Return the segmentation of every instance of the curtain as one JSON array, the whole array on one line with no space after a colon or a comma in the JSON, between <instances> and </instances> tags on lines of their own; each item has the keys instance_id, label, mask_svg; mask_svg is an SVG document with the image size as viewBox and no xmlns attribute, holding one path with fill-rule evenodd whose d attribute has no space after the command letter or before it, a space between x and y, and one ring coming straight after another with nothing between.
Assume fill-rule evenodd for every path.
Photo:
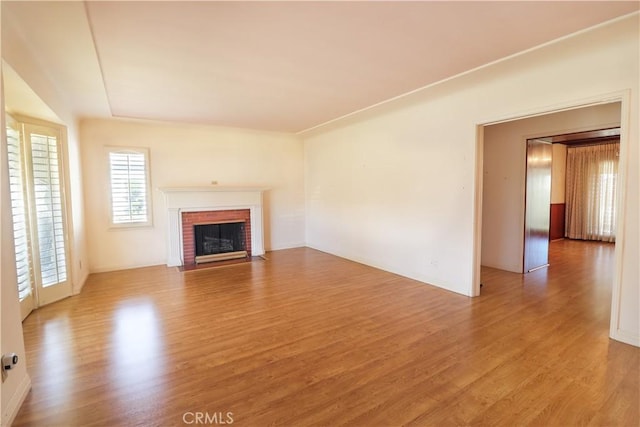
<instances>
[{"instance_id":1,"label":"curtain","mask_svg":"<svg viewBox=\"0 0 640 427\"><path fill-rule=\"evenodd\" d=\"M618 169L619 142L585 146L568 147L567 152L566 185L566 223L565 236L572 239L595 240L610 242L615 242L616 216L616 185Z\"/></svg>"}]
</instances>

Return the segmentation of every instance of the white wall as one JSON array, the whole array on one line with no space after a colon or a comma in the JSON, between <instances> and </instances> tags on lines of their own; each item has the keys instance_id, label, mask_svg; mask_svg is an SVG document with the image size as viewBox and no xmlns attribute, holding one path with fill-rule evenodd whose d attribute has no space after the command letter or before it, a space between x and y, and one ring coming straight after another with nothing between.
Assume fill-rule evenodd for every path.
<instances>
[{"instance_id":1,"label":"white wall","mask_svg":"<svg viewBox=\"0 0 640 427\"><path fill-rule=\"evenodd\" d=\"M303 144L295 135L217 127L174 124L127 120L88 119L81 122L81 137L83 145L83 157L88 243L92 271L104 271L167 263L166 237L167 229L164 197L158 187L205 186L215 180L220 185L252 185L269 187L264 197L265 250L273 250L304 245L304 221ZM105 155L105 146L149 147L153 210L153 227L139 229L133 228L113 230L109 228L109 198L108 165Z\"/></svg>"},{"instance_id":2,"label":"white wall","mask_svg":"<svg viewBox=\"0 0 640 427\"><path fill-rule=\"evenodd\" d=\"M2 57L33 91L59 118L58 123L66 127L66 152L68 209L71 225L69 230L70 252L71 258L70 265L72 285L74 293L79 293L88 275L84 220L82 180L80 152L80 146L76 116L66 103L65 95L59 92L54 82L50 81L48 75L42 70L46 69L38 62L37 55L32 53L31 48L21 39L20 30L13 27L13 22L6 18L3 22L2 39ZM50 118L28 111L18 111L24 115L47 120Z\"/></svg>"},{"instance_id":3,"label":"white wall","mask_svg":"<svg viewBox=\"0 0 640 427\"><path fill-rule=\"evenodd\" d=\"M565 204L566 165L567 145L557 143L552 145L552 160L551 183L551 204Z\"/></svg>"},{"instance_id":4,"label":"white wall","mask_svg":"<svg viewBox=\"0 0 640 427\"><path fill-rule=\"evenodd\" d=\"M482 252L482 265L519 273L523 272L523 256L524 204L526 165L526 140L535 137L551 136L560 134L620 126L621 104L617 102L549 114L484 127L483 207ZM553 148L552 181L552 203L564 203L564 163L566 159L566 147L555 143ZM565 159L561 159L563 146Z\"/></svg>"},{"instance_id":5,"label":"white wall","mask_svg":"<svg viewBox=\"0 0 640 427\"><path fill-rule=\"evenodd\" d=\"M507 123L511 129L505 128L505 125L487 126L484 131L482 218L482 242L481 265L514 272L522 273L523 254L524 204L525 180L526 146L523 140L523 134L518 128L519 121Z\"/></svg>"},{"instance_id":6,"label":"white wall","mask_svg":"<svg viewBox=\"0 0 640 427\"><path fill-rule=\"evenodd\" d=\"M60 123L67 127L67 139L66 149L68 153L67 163L68 181L68 209L71 221L69 232L70 254L70 275L73 291L78 294L88 275L88 265L85 244L82 182L77 125L73 111L69 109L64 97L49 78L29 46L25 43L13 22L3 8L2 18L2 58L60 119ZM2 287L1 291L2 331L2 352L17 352L21 361L19 365L2 384L2 422L6 423L14 417L31 383L26 371L26 362L17 291L11 221L10 203L2 203ZM8 190L3 170L2 201L8 200ZM2 149L2 165L6 163L6 149ZM4 118L5 110L3 101L1 114ZM30 115L30 111L19 111L25 115Z\"/></svg>"},{"instance_id":7,"label":"white wall","mask_svg":"<svg viewBox=\"0 0 640 427\"><path fill-rule=\"evenodd\" d=\"M2 354L14 352L20 357L19 364L6 377L3 371L1 394L1 416L0 423L5 426L14 418L23 399L30 386L30 380L26 368L25 352L22 332L20 308L18 303L16 271L15 264L15 253L13 245L13 231L9 190L9 185L6 144L4 142L0 151L0 206L1 210L0 223L0 257L1 261L0 272L1 287L0 292L1 310L0 323L1 350ZM4 116L4 97L2 92L0 99L2 113L0 133L3 142L6 141L6 132ZM3 82L0 78L0 86Z\"/></svg>"},{"instance_id":8,"label":"white wall","mask_svg":"<svg viewBox=\"0 0 640 427\"><path fill-rule=\"evenodd\" d=\"M617 254L622 258L621 315L615 334L619 339L623 333L640 343L638 247L638 174L640 157L638 138L638 15L629 17L459 77L305 134L306 196L307 204L306 237L309 246L385 269L467 295L473 294L475 269L474 236L476 172L476 139L477 125L554 109L559 105L580 104L582 100L631 89L627 152L630 165L626 181L627 185L625 247Z\"/></svg>"}]
</instances>

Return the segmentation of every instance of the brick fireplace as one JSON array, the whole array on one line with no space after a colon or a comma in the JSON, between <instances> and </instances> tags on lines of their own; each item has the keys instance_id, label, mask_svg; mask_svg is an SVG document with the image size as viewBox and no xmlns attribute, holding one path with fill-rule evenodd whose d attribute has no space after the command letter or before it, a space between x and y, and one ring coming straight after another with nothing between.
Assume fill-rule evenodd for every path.
<instances>
[{"instance_id":1,"label":"brick fireplace","mask_svg":"<svg viewBox=\"0 0 640 427\"><path fill-rule=\"evenodd\" d=\"M183 265L187 266L196 264L195 237L194 226L204 224L216 224L232 222L244 223L244 235L245 247L250 258L252 256L251 249L251 232L250 209L238 209L234 210L202 211L182 212L181 218L182 226Z\"/></svg>"},{"instance_id":2,"label":"brick fireplace","mask_svg":"<svg viewBox=\"0 0 640 427\"><path fill-rule=\"evenodd\" d=\"M212 186L202 187L160 188L164 194L167 211L167 266L174 266L192 265L195 261L194 240L193 226L197 223L202 224L229 222L244 222L246 250L250 256L264 256L263 228L263 212L262 199L264 188L252 187L233 187Z\"/></svg>"}]
</instances>

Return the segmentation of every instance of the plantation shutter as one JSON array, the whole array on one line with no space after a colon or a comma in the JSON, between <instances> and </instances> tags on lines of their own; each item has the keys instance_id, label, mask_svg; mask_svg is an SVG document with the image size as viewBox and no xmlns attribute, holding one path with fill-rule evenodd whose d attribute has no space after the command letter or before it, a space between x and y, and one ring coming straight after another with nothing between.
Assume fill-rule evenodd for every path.
<instances>
[{"instance_id":1,"label":"plantation shutter","mask_svg":"<svg viewBox=\"0 0 640 427\"><path fill-rule=\"evenodd\" d=\"M57 141L55 137L30 133L32 169L33 167L33 188L40 260L40 271L43 287L54 285L65 281L67 277L63 210L62 203L59 156Z\"/></svg>"},{"instance_id":2,"label":"plantation shutter","mask_svg":"<svg viewBox=\"0 0 640 427\"><path fill-rule=\"evenodd\" d=\"M23 179L24 173L22 165L22 152L19 136L19 132L7 126L8 165L13 226L16 262L18 293L20 301L24 299L31 293L33 268L29 248L29 233L25 190L24 192Z\"/></svg>"},{"instance_id":3,"label":"plantation shutter","mask_svg":"<svg viewBox=\"0 0 640 427\"><path fill-rule=\"evenodd\" d=\"M144 153L132 152L120 152L109 152L110 163L111 183L111 197L112 219L113 224L145 223L148 222L148 215L146 157Z\"/></svg>"}]
</instances>

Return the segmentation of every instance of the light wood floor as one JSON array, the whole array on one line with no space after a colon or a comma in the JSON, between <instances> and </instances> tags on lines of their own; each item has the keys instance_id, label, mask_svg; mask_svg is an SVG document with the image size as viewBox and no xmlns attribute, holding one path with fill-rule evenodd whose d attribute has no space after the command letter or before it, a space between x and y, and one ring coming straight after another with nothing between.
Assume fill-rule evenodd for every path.
<instances>
[{"instance_id":1,"label":"light wood floor","mask_svg":"<svg viewBox=\"0 0 640 427\"><path fill-rule=\"evenodd\" d=\"M482 297L472 299L309 249L295 249L269 253L269 260L229 267L181 273L174 269L158 267L92 275L81 294L32 313L24 322L28 367L34 385L14 425L71 426L164 426L194 423L197 411L226 419L228 411L236 425L263 426L351 425L356 426L399 425L575 425L638 426L640 349L608 339L613 245L561 241L551 244L551 267L524 276L484 268Z\"/></svg>"}]
</instances>

